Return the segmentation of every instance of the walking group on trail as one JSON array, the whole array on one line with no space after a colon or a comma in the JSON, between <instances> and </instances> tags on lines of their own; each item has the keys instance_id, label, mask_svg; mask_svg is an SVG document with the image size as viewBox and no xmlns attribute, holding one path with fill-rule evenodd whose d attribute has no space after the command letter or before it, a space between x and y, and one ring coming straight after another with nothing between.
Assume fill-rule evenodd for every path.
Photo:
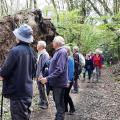
<instances>
[{"instance_id":1,"label":"walking group on trail","mask_svg":"<svg viewBox=\"0 0 120 120\"><path fill-rule=\"evenodd\" d=\"M18 28L13 31L14 35L15 35L17 44L10 50L6 59L0 71L0 80L3 80L3 88L2 93L4 97L10 99L10 104L11 120L30 120L31 111L30 108L32 102L33 92L33 79L35 79L37 83L39 94L39 107L43 109L48 109L49 105L48 97L51 90L54 98L53 99L55 103L56 111L55 120L64 120L65 113L72 115L76 111L75 108L74 103L70 95L71 88L73 87L73 93L79 93L79 87L78 82L83 72L83 82L86 78L86 74L88 71L88 82L95 82L95 78L98 83L101 76L101 69L104 63L104 58L100 49L96 49L95 53L88 53L85 57L79 52L79 48L76 46L73 47L73 58L71 52L71 47L65 45L65 41L63 37L59 36L56 36L53 41L54 54L51 57L48 53L46 49L46 42L41 40L38 42L37 46L38 54L36 54L34 50L29 46L33 41L33 31L31 27L27 24L23 24Z\"/></svg>"}]
</instances>

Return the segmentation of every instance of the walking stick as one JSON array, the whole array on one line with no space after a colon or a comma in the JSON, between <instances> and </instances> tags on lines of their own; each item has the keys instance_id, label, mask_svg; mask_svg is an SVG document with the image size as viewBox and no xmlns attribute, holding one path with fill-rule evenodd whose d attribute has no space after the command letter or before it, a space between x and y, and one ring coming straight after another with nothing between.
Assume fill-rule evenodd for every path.
<instances>
[{"instance_id":1,"label":"walking stick","mask_svg":"<svg viewBox=\"0 0 120 120\"><path fill-rule=\"evenodd\" d=\"M1 99L1 107L0 120L4 119L3 118L3 86L2 89L1 96L2 94Z\"/></svg>"},{"instance_id":2,"label":"walking stick","mask_svg":"<svg viewBox=\"0 0 120 120\"><path fill-rule=\"evenodd\" d=\"M3 118L3 81L2 84L2 89L1 96L2 94L1 99L1 103L0 116L0 120L4 119ZM2 80L4 79L0 77L0 80ZM1 71L1 67L0 65L0 69Z\"/></svg>"},{"instance_id":3,"label":"walking stick","mask_svg":"<svg viewBox=\"0 0 120 120\"><path fill-rule=\"evenodd\" d=\"M50 103L48 99L47 93L46 84L42 84L44 85L45 92L45 96L48 103L48 109L50 113L51 119L52 120L54 120L52 116L52 110L50 106Z\"/></svg>"},{"instance_id":4,"label":"walking stick","mask_svg":"<svg viewBox=\"0 0 120 120\"><path fill-rule=\"evenodd\" d=\"M3 95L2 93L1 102L1 114L0 117L1 115L1 120L2 120L3 116Z\"/></svg>"}]
</instances>

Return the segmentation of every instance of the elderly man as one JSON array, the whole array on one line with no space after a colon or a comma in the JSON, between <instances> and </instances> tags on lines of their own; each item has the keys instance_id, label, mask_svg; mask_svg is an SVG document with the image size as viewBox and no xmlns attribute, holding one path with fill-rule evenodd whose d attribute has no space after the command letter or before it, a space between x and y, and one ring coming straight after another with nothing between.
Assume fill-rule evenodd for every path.
<instances>
[{"instance_id":1,"label":"elderly man","mask_svg":"<svg viewBox=\"0 0 120 120\"><path fill-rule=\"evenodd\" d=\"M73 56L75 64L74 67L75 67L74 80L74 91L72 92L77 93L78 93L78 83L79 75L80 75L82 71L82 68L85 64L85 60L84 56L80 53L79 54L79 50L78 46L74 46L73 49Z\"/></svg>"},{"instance_id":2,"label":"elderly man","mask_svg":"<svg viewBox=\"0 0 120 120\"><path fill-rule=\"evenodd\" d=\"M36 61L34 53L29 44L33 42L32 29L31 27L26 24L24 24L22 25L14 31L13 32L16 37L16 39L17 45L10 50L8 54L7 58L2 68L1 67L0 75L3 80L3 96L10 99L10 106L11 116L12 120L29 120L30 118L30 109L29 109L31 105L33 93L33 82L32 77L33 79L33 74L35 71L35 63Z\"/></svg>"},{"instance_id":3,"label":"elderly man","mask_svg":"<svg viewBox=\"0 0 120 120\"><path fill-rule=\"evenodd\" d=\"M65 44L64 39L60 36L56 36L53 41L53 47L55 50L54 56L53 57L50 62L49 72L49 76L40 79L41 83L44 84L48 82L49 84L52 88L53 92L53 96L56 107L56 109L57 111L55 120L64 120L65 107L64 100L65 88L67 87L68 79L68 59L67 50L62 46Z\"/></svg>"},{"instance_id":4,"label":"elderly man","mask_svg":"<svg viewBox=\"0 0 120 120\"><path fill-rule=\"evenodd\" d=\"M13 32L16 37L17 45L10 50L8 54L7 58L0 72L0 78L3 79L3 96L10 99L10 108L12 120L29 120L30 118L30 108L32 100L33 92L33 81L32 79L35 72L35 67L36 59L33 50L29 45L29 44L33 42L32 29L31 27L26 24L24 24L22 25L14 31Z\"/></svg>"},{"instance_id":5,"label":"elderly man","mask_svg":"<svg viewBox=\"0 0 120 120\"><path fill-rule=\"evenodd\" d=\"M45 67L48 63L49 59L49 55L47 51L46 50L46 42L44 41L39 41L37 45L38 55L38 60L36 75L37 79L40 77L46 77L47 71L46 72ZM39 81L37 81L38 87L40 98L40 108L45 109L49 108L48 107L48 105L45 93L46 92L45 89L44 85Z\"/></svg>"}]
</instances>

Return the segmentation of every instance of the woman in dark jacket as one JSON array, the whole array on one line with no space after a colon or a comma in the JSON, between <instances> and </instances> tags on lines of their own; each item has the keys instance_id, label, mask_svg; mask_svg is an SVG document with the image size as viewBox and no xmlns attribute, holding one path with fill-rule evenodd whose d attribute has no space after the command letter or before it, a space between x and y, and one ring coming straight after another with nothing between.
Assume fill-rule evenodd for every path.
<instances>
[{"instance_id":1,"label":"woman in dark jacket","mask_svg":"<svg viewBox=\"0 0 120 120\"><path fill-rule=\"evenodd\" d=\"M75 108L71 97L69 94L73 84L74 76L74 61L73 57L70 56L70 47L69 46L65 46L66 49L68 53L68 76L69 80L68 81L68 85L66 89L65 90L65 112L68 112L68 103L70 107L70 109L69 113L72 114L75 112Z\"/></svg>"}]
</instances>

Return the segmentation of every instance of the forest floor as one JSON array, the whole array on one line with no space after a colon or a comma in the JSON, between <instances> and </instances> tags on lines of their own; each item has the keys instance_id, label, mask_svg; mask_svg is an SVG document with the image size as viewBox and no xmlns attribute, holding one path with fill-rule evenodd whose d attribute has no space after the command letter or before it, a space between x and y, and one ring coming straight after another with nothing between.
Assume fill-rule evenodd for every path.
<instances>
[{"instance_id":1,"label":"forest floor","mask_svg":"<svg viewBox=\"0 0 120 120\"><path fill-rule=\"evenodd\" d=\"M87 80L84 82L81 80L79 80L79 93L77 94L72 94L71 92L71 95L75 105L76 111L74 115L70 115L66 114L65 116L65 120L120 120L120 86L119 82L114 81L114 78L111 76L110 69L104 69L102 72L102 77L98 83L94 83L92 82L88 83ZM31 120L53 120L56 111L55 108L54 103L51 96L50 97L50 106L48 110L41 110L34 107L32 107L36 109L33 111ZM51 116L52 114L52 118Z\"/></svg>"},{"instance_id":2,"label":"forest floor","mask_svg":"<svg viewBox=\"0 0 120 120\"><path fill-rule=\"evenodd\" d=\"M80 93L76 94L71 93L71 95L75 105L76 111L74 114L75 115L70 115L66 114L65 116L65 120L120 120L120 83L114 80L114 79L111 74L110 69L104 69L102 72L102 77L98 83L94 82L95 83L91 82L89 83L88 84L87 79L84 83L81 78L81 80L79 80L79 92ZM38 92L36 82L34 82L34 94L32 107L32 113L31 120L54 120L55 112L56 112L54 103L52 97L52 93L50 94L49 99L49 109L45 110L40 109L38 105L39 98L38 96ZM7 111L9 107L5 108L4 109L4 120L10 120L9 116L9 112L7 112ZM7 104L3 105L6 106L6 105ZM7 106L9 106L8 103Z\"/></svg>"}]
</instances>

